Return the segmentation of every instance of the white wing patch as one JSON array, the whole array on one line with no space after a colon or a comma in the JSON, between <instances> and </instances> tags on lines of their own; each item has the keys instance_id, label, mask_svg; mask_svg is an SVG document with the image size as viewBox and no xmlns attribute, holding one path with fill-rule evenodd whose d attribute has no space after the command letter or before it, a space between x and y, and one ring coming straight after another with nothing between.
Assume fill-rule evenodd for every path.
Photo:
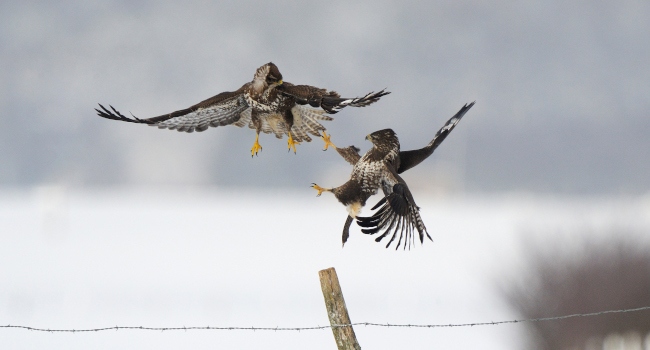
<instances>
[{"instance_id":1,"label":"white wing patch","mask_svg":"<svg viewBox=\"0 0 650 350\"><path fill-rule=\"evenodd\" d=\"M441 129L444 131L448 131L452 129L453 129L460 119L461 118L452 118L452 119L448 121L448 123Z\"/></svg>"},{"instance_id":2,"label":"white wing patch","mask_svg":"<svg viewBox=\"0 0 650 350\"><path fill-rule=\"evenodd\" d=\"M364 107L369 105L375 102L382 96L383 96L389 93L382 90L378 92L371 92L362 97L353 98L344 100L340 102L331 109L336 112L337 112L346 107L347 106L360 107Z\"/></svg>"}]
</instances>

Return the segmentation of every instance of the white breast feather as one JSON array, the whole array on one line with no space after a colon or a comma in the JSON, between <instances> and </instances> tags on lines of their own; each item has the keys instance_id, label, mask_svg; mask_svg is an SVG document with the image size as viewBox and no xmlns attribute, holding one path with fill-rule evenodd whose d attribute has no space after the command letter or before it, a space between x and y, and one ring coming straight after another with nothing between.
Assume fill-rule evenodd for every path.
<instances>
[{"instance_id":1,"label":"white breast feather","mask_svg":"<svg viewBox=\"0 0 650 350\"><path fill-rule=\"evenodd\" d=\"M383 161L367 161L367 153L353 168L352 176L358 179L366 193L375 194L380 186L381 176L377 176L375 175L385 173L384 169L385 165Z\"/></svg>"},{"instance_id":2,"label":"white breast feather","mask_svg":"<svg viewBox=\"0 0 650 350\"><path fill-rule=\"evenodd\" d=\"M355 218L360 214L362 207L360 203L358 202L354 203L353 203L346 206L346 208L348 212L351 217Z\"/></svg>"},{"instance_id":3,"label":"white breast feather","mask_svg":"<svg viewBox=\"0 0 650 350\"><path fill-rule=\"evenodd\" d=\"M248 105L252 108L256 109L257 111L266 112L268 113L273 111L271 107L264 104L260 103L253 98L250 94L246 93L245 96L246 101Z\"/></svg>"}]
</instances>

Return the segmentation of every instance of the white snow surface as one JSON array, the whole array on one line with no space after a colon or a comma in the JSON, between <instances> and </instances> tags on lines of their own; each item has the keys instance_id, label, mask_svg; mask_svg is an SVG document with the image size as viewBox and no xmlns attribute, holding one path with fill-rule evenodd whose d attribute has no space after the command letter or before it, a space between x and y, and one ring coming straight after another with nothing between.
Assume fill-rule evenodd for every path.
<instances>
[{"instance_id":1,"label":"white snow surface","mask_svg":"<svg viewBox=\"0 0 650 350\"><path fill-rule=\"evenodd\" d=\"M341 248L341 231L347 215L345 208L326 192L320 199L307 185L304 191L278 190L263 192L215 188L198 190L121 188L83 191L47 186L26 190L0 189L0 325L17 325L56 329L79 329L119 326L176 327L188 326L305 327L328 324L317 271L335 266L352 321L400 324L446 324L498 321L520 318L504 301L501 290L524 276L530 247L563 247L569 249L587 240L607 238L611 228L624 228L640 240L650 227L650 196L628 197L555 197L526 194L436 196L416 193L423 219L433 239L409 251L386 249L353 224L347 245ZM301 331L243 331L229 330L157 331L126 330L83 333L52 333L0 328L2 349L332 349L336 346L330 329ZM428 329L357 326L354 330L363 349L521 349L526 325L510 325ZM376 195L369 202L364 213L379 199Z\"/></svg>"}]
</instances>

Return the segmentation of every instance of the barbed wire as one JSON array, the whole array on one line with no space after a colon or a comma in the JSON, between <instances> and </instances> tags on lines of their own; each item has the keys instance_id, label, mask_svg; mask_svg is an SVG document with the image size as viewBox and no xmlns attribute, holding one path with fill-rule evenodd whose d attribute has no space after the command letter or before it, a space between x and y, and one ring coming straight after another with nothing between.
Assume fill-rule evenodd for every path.
<instances>
[{"instance_id":1,"label":"barbed wire","mask_svg":"<svg viewBox=\"0 0 650 350\"><path fill-rule=\"evenodd\" d=\"M299 327L223 327L216 326L166 327L124 326L117 326L97 328L81 329L55 329L41 328L18 325L0 325L1 329L10 329L10 328L52 333L56 332L73 333L127 330L171 331L206 330L231 330L254 331L296 331L317 330L356 326L390 327L401 328L446 328L467 327L510 324L529 322L538 322L560 320L579 317L592 317L607 314L636 312L650 310L650 306L636 308L616 310L610 310L597 312L548 317L501 321L482 322L453 324L397 324L365 322L359 322L348 324L339 324L323 326Z\"/></svg>"}]
</instances>

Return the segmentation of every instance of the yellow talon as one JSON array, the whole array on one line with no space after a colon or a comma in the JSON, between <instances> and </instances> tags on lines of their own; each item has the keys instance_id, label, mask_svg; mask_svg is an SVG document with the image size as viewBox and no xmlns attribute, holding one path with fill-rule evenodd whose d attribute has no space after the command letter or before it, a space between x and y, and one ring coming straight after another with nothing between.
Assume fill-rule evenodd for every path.
<instances>
[{"instance_id":1,"label":"yellow talon","mask_svg":"<svg viewBox=\"0 0 650 350\"><path fill-rule=\"evenodd\" d=\"M260 144L259 143L259 134L257 134L255 142L251 150L251 157L258 154L258 152L262 150L262 148Z\"/></svg>"},{"instance_id":2,"label":"yellow talon","mask_svg":"<svg viewBox=\"0 0 650 350\"><path fill-rule=\"evenodd\" d=\"M323 188L314 183L312 183L311 187L318 191L317 196L321 196L322 193L326 191L330 191L330 189Z\"/></svg>"},{"instance_id":3,"label":"yellow talon","mask_svg":"<svg viewBox=\"0 0 650 350\"><path fill-rule=\"evenodd\" d=\"M329 145L335 149L336 149L336 146L330 141L331 135L327 135L325 131L323 131L323 135L321 137L325 143L325 148L322 150L325 151L328 149Z\"/></svg>"},{"instance_id":4,"label":"yellow talon","mask_svg":"<svg viewBox=\"0 0 650 350\"><path fill-rule=\"evenodd\" d=\"M295 146L300 144L300 142L298 142L294 141L294 140L291 133L289 131L288 138L288 148L290 151L293 147L294 154L296 154L296 148Z\"/></svg>"}]
</instances>

